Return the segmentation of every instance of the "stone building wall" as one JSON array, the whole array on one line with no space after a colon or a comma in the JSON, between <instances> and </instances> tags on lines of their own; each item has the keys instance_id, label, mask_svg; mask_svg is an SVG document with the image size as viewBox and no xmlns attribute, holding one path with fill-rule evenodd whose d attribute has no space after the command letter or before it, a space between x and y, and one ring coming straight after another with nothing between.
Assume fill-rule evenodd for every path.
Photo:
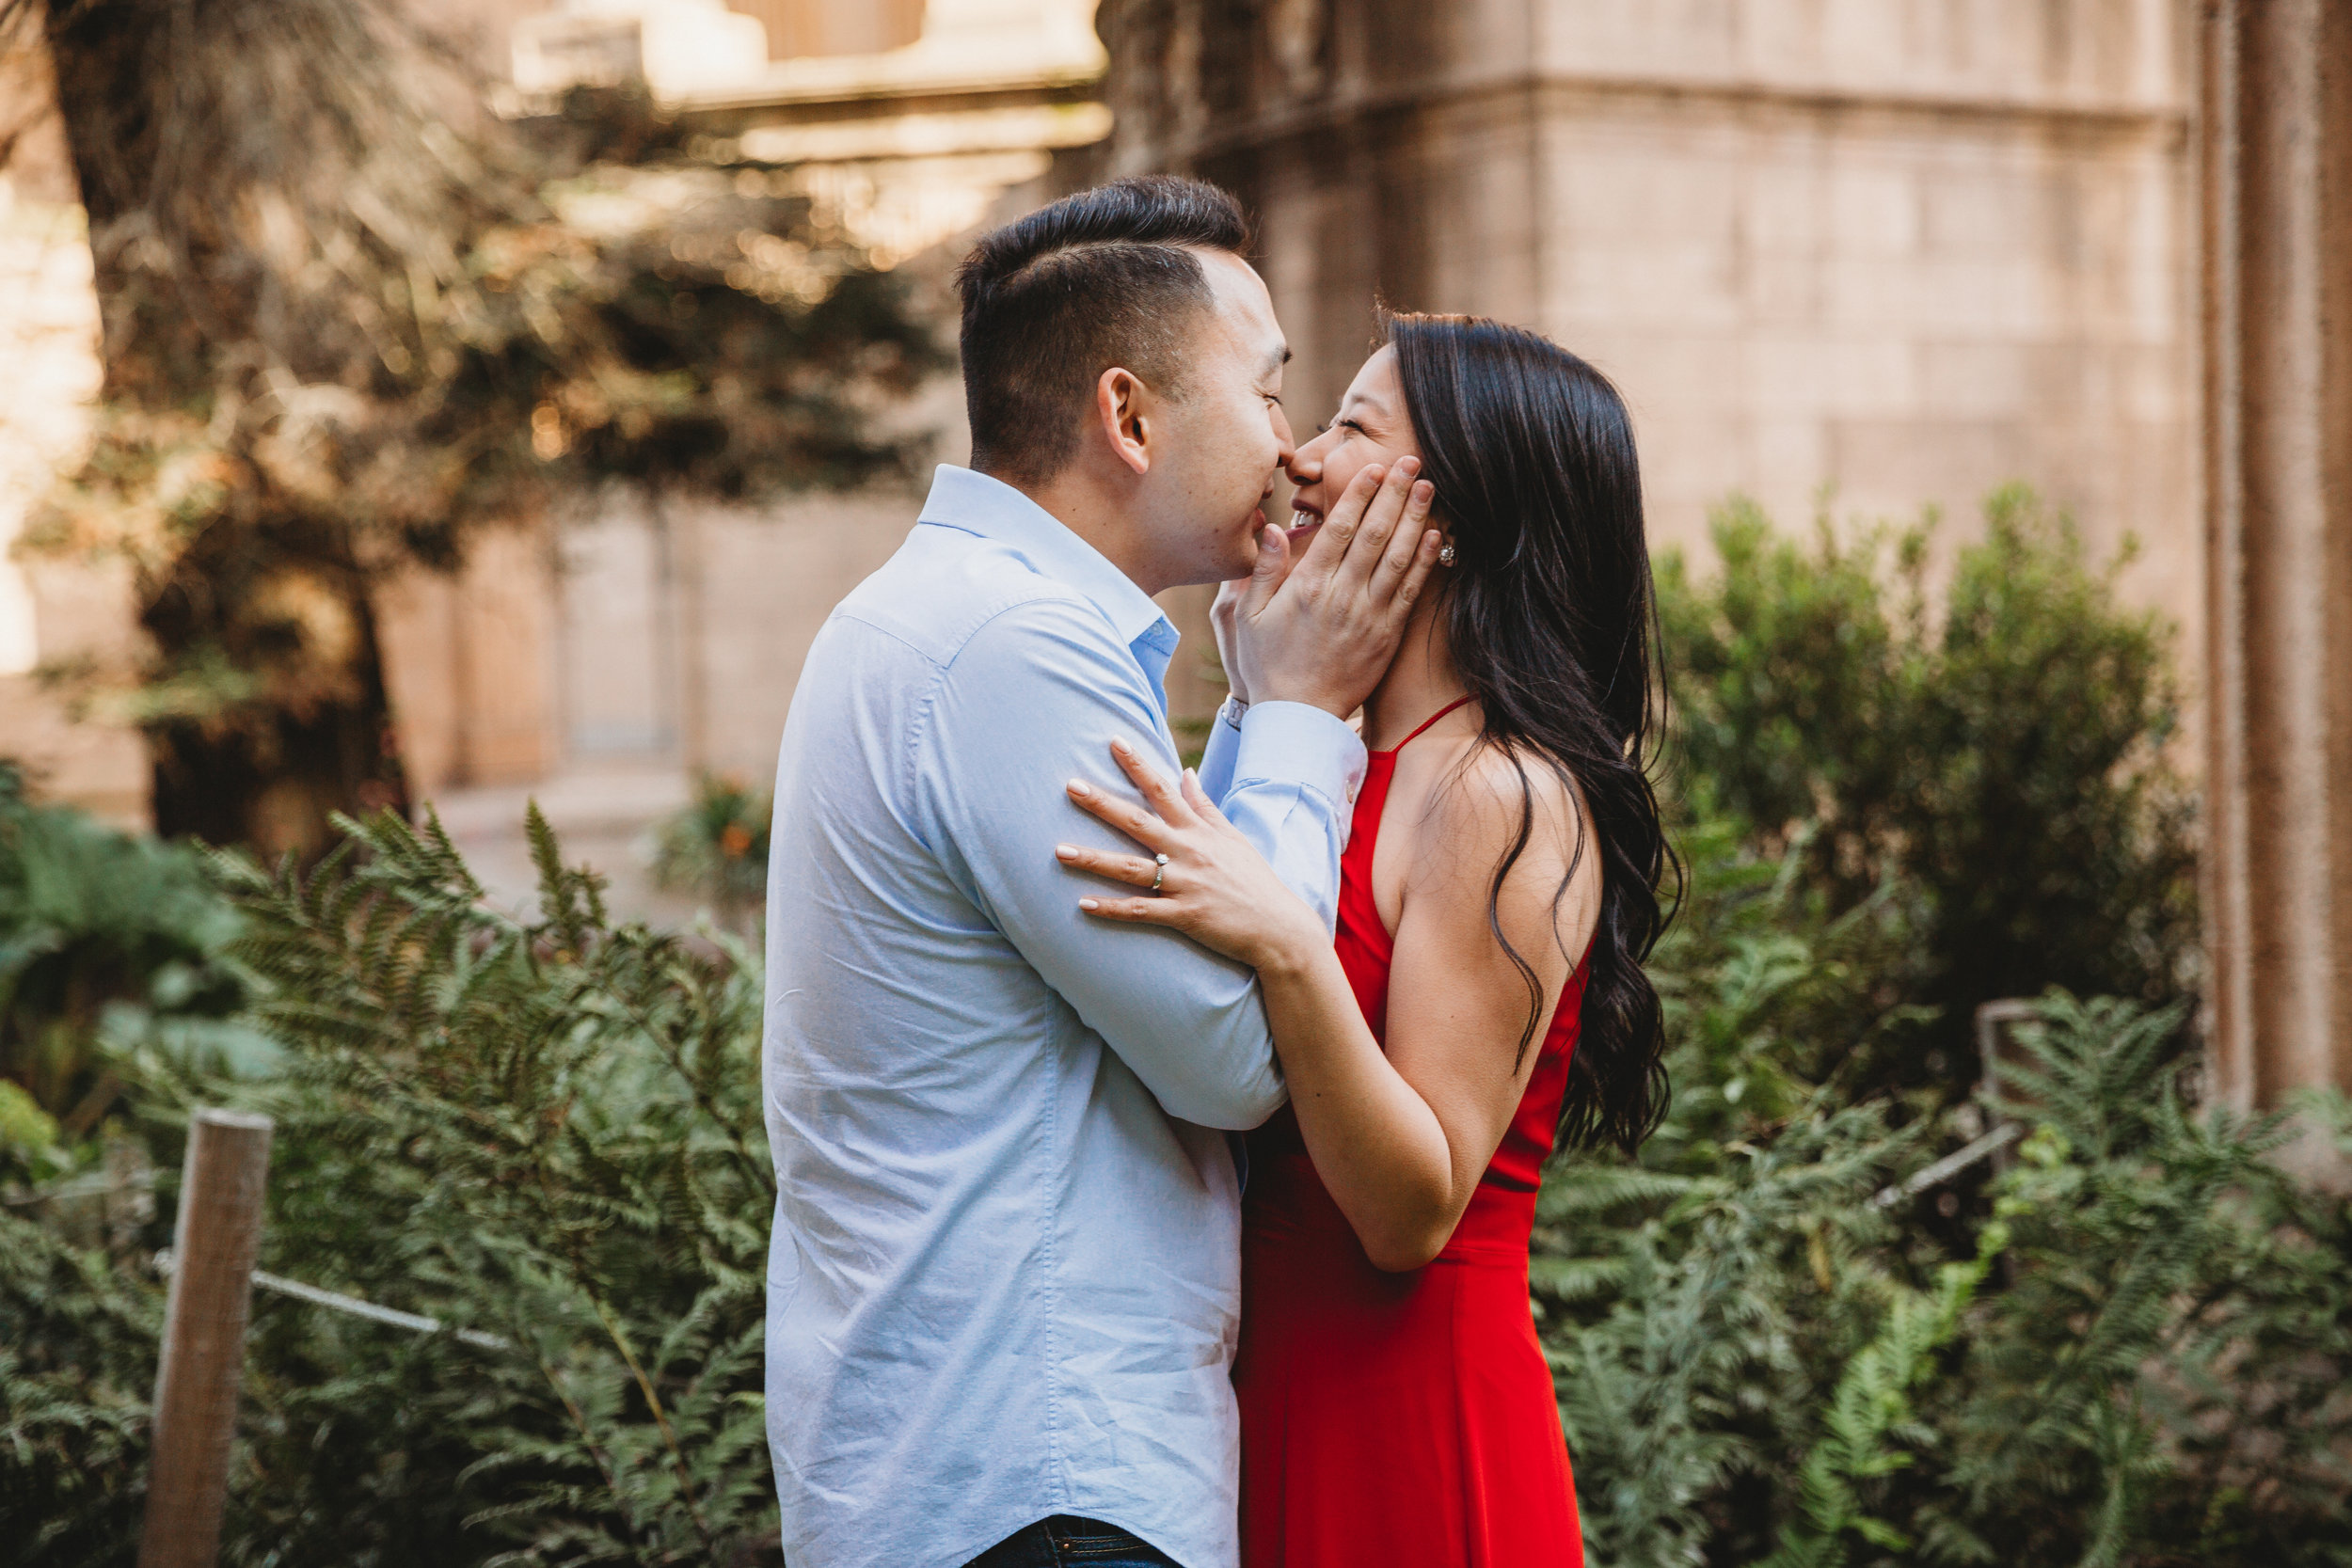
<instances>
[{"instance_id":1,"label":"stone building wall","mask_svg":"<svg viewBox=\"0 0 2352 1568\"><path fill-rule=\"evenodd\" d=\"M2202 619L2195 421L2192 8L2182 0L1105 0L1097 22L1110 50L1115 167L1194 170L1241 192L1261 218L1263 269L1299 356L1287 399L1296 420L1326 414L1370 343L1373 306L1489 313L1541 328L1616 379L1638 418L1654 539L1667 545L1702 542L1708 507L1737 490L1800 525L1828 484L1837 515L1909 517L1930 503L1959 522L2000 482L2023 478L2074 513L2095 548L2135 533L2145 546L2125 585L2178 620L2192 653Z\"/></svg>"},{"instance_id":2,"label":"stone building wall","mask_svg":"<svg viewBox=\"0 0 2352 1568\"><path fill-rule=\"evenodd\" d=\"M121 563L92 563L27 556L16 546L57 472L80 461L92 436L91 402L100 387L99 312L86 228L68 158L45 51L33 49L21 27L0 36L0 142L8 154L0 168L0 755L24 767L35 789L126 824L145 822L151 784L148 764L136 733L96 715L79 721L44 674L71 669L119 674L135 661L138 650Z\"/></svg>"}]
</instances>

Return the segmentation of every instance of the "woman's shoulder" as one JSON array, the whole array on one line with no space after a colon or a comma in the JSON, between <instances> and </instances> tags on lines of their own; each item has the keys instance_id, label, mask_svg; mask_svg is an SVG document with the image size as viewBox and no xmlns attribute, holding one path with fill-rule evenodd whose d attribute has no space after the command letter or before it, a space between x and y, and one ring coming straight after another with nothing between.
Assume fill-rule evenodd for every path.
<instances>
[{"instance_id":1,"label":"woman's shoulder","mask_svg":"<svg viewBox=\"0 0 2352 1568\"><path fill-rule=\"evenodd\" d=\"M1525 839L1511 876L1540 875L1552 887L1574 854L1584 815L1581 792L1572 774L1548 755L1528 746L1512 747L1475 736L1459 742L1454 754L1434 776L1423 809L1417 814L1418 861L1442 875L1446 868L1466 868L1485 885L1502 857Z\"/></svg>"},{"instance_id":2,"label":"woman's shoulder","mask_svg":"<svg viewBox=\"0 0 2352 1568\"><path fill-rule=\"evenodd\" d=\"M1414 839L1399 890L1398 929L1408 924L1462 952L1484 951L1498 922L1511 949L1524 953L1577 951L1588 938L1601 894L1600 856L1590 852L1581 795L1574 777L1545 753L1470 739L1434 774L1424 807L1413 815Z\"/></svg>"}]
</instances>

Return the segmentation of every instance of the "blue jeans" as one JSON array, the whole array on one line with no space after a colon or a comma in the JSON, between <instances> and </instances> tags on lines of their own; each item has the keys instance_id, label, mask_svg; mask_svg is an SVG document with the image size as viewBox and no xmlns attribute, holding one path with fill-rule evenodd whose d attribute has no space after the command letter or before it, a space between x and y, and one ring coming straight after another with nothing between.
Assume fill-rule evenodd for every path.
<instances>
[{"instance_id":1,"label":"blue jeans","mask_svg":"<svg viewBox=\"0 0 2352 1568\"><path fill-rule=\"evenodd\" d=\"M1056 1515L1023 1529L971 1560L966 1568L1179 1568L1173 1560L1133 1534L1099 1521L1068 1515Z\"/></svg>"}]
</instances>

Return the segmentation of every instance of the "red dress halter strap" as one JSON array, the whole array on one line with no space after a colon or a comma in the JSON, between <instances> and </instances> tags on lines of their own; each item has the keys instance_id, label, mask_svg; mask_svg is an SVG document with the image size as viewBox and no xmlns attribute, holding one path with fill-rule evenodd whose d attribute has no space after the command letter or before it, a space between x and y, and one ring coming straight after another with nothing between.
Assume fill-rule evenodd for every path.
<instances>
[{"instance_id":1,"label":"red dress halter strap","mask_svg":"<svg viewBox=\"0 0 2352 1568\"><path fill-rule=\"evenodd\" d=\"M1384 751L1369 753L1375 756L1392 757L1445 717L1472 700L1471 695L1465 695L1448 704L1420 724L1394 746Z\"/></svg>"}]
</instances>

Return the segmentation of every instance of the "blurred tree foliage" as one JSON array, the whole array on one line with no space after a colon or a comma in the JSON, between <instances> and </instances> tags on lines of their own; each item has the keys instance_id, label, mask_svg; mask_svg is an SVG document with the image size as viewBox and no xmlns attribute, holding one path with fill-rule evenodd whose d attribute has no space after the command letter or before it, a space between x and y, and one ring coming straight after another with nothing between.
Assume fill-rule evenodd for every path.
<instances>
[{"instance_id":1,"label":"blurred tree foliage","mask_svg":"<svg viewBox=\"0 0 2352 1568\"><path fill-rule=\"evenodd\" d=\"M1842 543L1823 517L1810 547L1777 531L1752 503L1732 502L1713 519L1720 575L1701 582L1677 551L1661 560L1660 600L1682 789L1698 816L1720 814L1768 855L1799 845L1803 879L1835 915L1860 907L1894 880L1917 905L1910 956L1891 955L1878 977L1938 1017L1849 1067L1863 1079L1950 1083L1974 1076L1973 1007L1987 999L2036 995L2051 986L2163 1006L2189 992L2199 952L2193 796L2166 758L2181 712L2169 629L2156 613L2122 605L2114 582L2129 553L2094 566L2069 521L2013 485L1986 502L1984 535L1958 547L1938 604L1928 582L1931 522L1898 532L1878 528Z\"/></svg>"},{"instance_id":2,"label":"blurred tree foliage","mask_svg":"<svg viewBox=\"0 0 2352 1568\"><path fill-rule=\"evenodd\" d=\"M517 125L497 121L461 61L391 0L0 0L0 18L45 36L89 230L103 322L103 406L95 451L27 543L56 555L127 558L152 656L133 688L95 694L150 736L159 829L314 854L326 845L329 812L406 802L390 733L369 589L389 571L457 562L470 529L535 516L561 489L610 478L736 495L853 481L908 466L914 447L873 427L872 413L944 361L900 279L870 269L856 245L776 174L698 166L640 97L581 94L561 115Z\"/></svg>"}]
</instances>

